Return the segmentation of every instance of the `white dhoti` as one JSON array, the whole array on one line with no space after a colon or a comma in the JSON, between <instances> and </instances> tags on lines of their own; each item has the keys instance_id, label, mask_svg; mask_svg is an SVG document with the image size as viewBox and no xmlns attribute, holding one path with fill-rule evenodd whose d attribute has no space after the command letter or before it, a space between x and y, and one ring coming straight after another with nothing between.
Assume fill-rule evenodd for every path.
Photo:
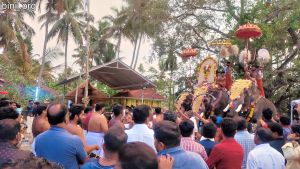
<instances>
[{"instance_id":1,"label":"white dhoti","mask_svg":"<svg viewBox=\"0 0 300 169\"><path fill-rule=\"evenodd\" d=\"M104 143L104 133L100 133L92 132L88 131L86 134L87 145L91 146L92 145L97 145L99 146L99 150L97 150L91 151L95 154L101 157L104 157L104 154L102 146Z\"/></svg>"},{"instance_id":2,"label":"white dhoti","mask_svg":"<svg viewBox=\"0 0 300 169\"><path fill-rule=\"evenodd\" d=\"M31 150L34 155L35 156L36 156L35 145L35 138L33 138L33 141L31 145L32 150Z\"/></svg>"}]
</instances>

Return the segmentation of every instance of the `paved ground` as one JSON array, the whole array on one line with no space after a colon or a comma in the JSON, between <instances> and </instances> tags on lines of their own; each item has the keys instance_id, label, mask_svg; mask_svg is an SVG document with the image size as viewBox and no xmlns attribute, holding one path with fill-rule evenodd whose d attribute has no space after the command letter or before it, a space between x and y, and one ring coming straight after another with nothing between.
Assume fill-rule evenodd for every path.
<instances>
[{"instance_id":1,"label":"paved ground","mask_svg":"<svg viewBox=\"0 0 300 169\"><path fill-rule=\"evenodd\" d=\"M27 128L23 136L22 143L20 147L21 149L26 150L30 150L31 152L32 147L31 149L31 145L33 141L32 131L32 127L33 117L29 117L28 115L27 120L26 122L25 120L25 123L27 127Z\"/></svg>"}]
</instances>

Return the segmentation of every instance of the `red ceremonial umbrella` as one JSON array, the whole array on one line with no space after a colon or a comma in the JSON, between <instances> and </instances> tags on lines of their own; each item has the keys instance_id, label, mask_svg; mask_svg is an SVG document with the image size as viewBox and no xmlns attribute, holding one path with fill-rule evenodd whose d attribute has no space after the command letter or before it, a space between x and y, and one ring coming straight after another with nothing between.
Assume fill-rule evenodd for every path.
<instances>
[{"instance_id":1,"label":"red ceremonial umbrella","mask_svg":"<svg viewBox=\"0 0 300 169\"><path fill-rule=\"evenodd\" d=\"M183 60L185 60L189 59L190 62L189 64L190 66L190 83L191 91L193 87L192 86L192 78L191 80L192 76L192 71L191 64L191 60L190 58L194 57L198 55L198 51L195 49L189 48L187 48L183 50L180 55Z\"/></svg>"},{"instance_id":2,"label":"red ceremonial umbrella","mask_svg":"<svg viewBox=\"0 0 300 169\"><path fill-rule=\"evenodd\" d=\"M257 25L249 23L242 25L236 30L235 35L237 38L241 39L245 39L246 41L246 46L247 54L248 55L248 43L250 38L258 38L262 35L262 31L261 30ZM245 78L248 79L248 66L247 62L248 56L245 57L246 60L245 65Z\"/></svg>"},{"instance_id":3,"label":"red ceremonial umbrella","mask_svg":"<svg viewBox=\"0 0 300 169\"><path fill-rule=\"evenodd\" d=\"M6 91L0 91L0 95L7 95L10 94Z\"/></svg>"},{"instance_id":4,"label":"red ceremonial umbrella","mask_svg":"<svg viewBox=\"0 0 300 169\"><path fill-rule=\"evenodd\" d=\"M181 53L182 60L183 59L187 59L191 57L195 57L198 53L198 51L194 49L190 48L188 48L184 49Z\"/></svg>"}]
</instances>

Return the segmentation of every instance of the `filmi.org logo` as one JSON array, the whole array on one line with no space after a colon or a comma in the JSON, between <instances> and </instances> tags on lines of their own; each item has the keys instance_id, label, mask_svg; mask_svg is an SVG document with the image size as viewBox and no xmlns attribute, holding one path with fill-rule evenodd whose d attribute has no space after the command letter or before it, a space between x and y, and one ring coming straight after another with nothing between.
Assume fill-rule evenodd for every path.
<instances>
[{"instance_id":1,"label":"filmi.org logo","mask_svg":"<svg viewBox=\"0 0 300 169\"><path fill-rule=\"evenodd\" d=\"M34 1L35 0L16 0L8 1L10 0L5 1L1 0L0 5L0 13L1 13L6 10L28 10L35 11L36 5Z\"/></svg>"}]
</instances>

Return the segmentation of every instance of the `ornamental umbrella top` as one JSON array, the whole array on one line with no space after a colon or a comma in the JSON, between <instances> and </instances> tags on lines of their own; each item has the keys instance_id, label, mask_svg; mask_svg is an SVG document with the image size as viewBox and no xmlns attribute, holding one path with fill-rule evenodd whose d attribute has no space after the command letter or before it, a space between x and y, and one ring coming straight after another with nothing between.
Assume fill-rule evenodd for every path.
<instances>
[{"instance_id":1,"label":"ornamental umbrella top","mask_svg":"<svg viewBox=\"0 0 300 169\"><path fill-rule=\"evenodd\" d=\"M235 35L237 38L242 39L257 38L261 36L262 35L262 31L261 30L257 25L249 23L242 25L236 30Z\"/></svg>"},{"instance_id":2,"label":"ornamental umbrella top","mask_svg":"<svg viewBox=\"0 0 300 169\"><path fill-rule=\"evenodd\" d=\"M181 57L184 59L191 57L195 57L198 53L199 52L195 49L189 48L187 48L183 50L181 54Z\"/></svg>"}]
</instances>

